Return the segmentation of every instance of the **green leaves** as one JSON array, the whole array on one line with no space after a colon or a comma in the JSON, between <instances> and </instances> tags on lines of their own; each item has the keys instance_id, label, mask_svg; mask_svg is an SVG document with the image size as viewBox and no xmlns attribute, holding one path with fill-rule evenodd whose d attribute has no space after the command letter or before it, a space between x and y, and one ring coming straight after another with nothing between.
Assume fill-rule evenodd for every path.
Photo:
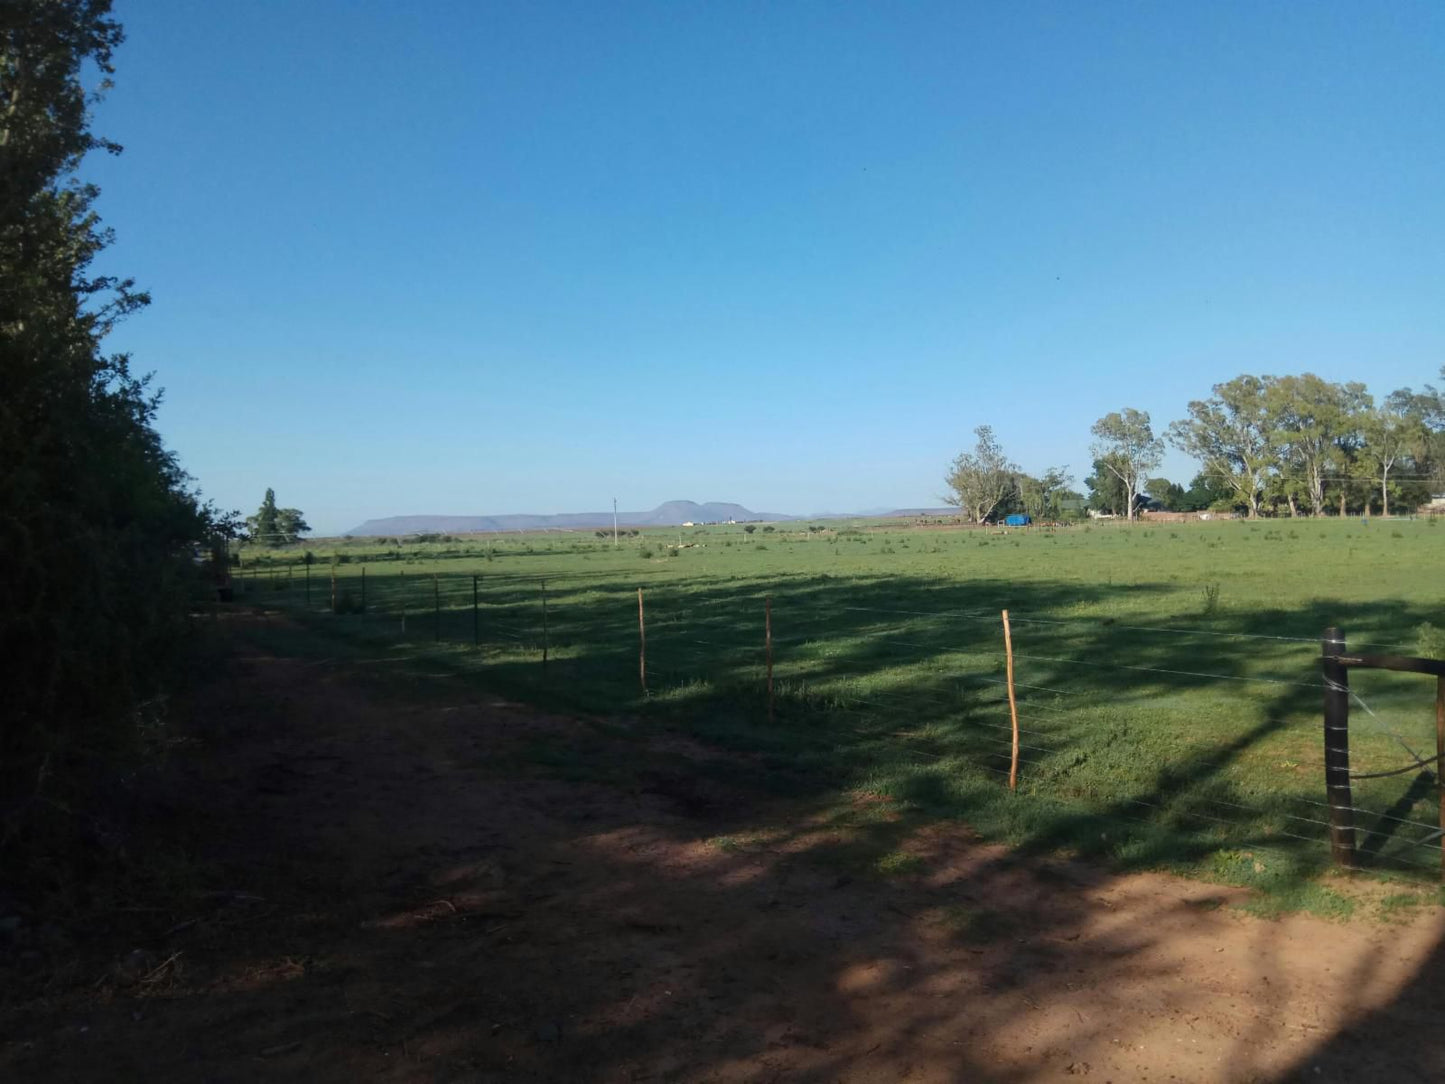
<instances>
[{"instance_id":1,"label":"green leaves","mask_svg":"<svg viewBox=\"0 0 1445 1084\"><path fill-rule=\"evenodd\" d=\"M92 261L113 239L93 208L99 191L73 176L88 151L120 149L89 130L88 108L104 90L121 32L105 0L8 0L0 9L0 378L5 390L0 403L0 534L0 648L15 679L6 688L6 724L0 731L0 847L13 842L38 809L55 811L54 791L72 803L89 793L81 780L105 772L135 746L135 703L155 692L185 632L187 603L201 585L187 556L219 518L187 489L189 481L152 426L158 394L131 371L129 357L104 353L101 342L115 324L150 300L131 280L91 273ZM81 79L97 72L100 79L89 89Z\"/></svg>"},{"instance_id":2,"label":"green leaves","mask_svg":"<svg viewBox=\"0 0 1445 1084\"><path fill-rule=\"evenodd\" d=\"M1113 412L1098 420L1091 429L1095 441L1092 447L1097 478L1102 474L1116 477L1124 491L1124 512L1131 520L1134 516L1136 503L1150 472L1156 468L1162 459L1164 446L1162 441L1154 436L1149 413L1126 407L1122 412Z\"/></svg>"},{"instance_id":3,"label":"green leaves","mask_svg":"<svg viewBox=\"0 0 1445 1084\"><path fill-rule=\"evenodd\" d=\"M974 430L977 440L974 451L961 453L952 463L944 482L951 492L943 499L963 509L974 522L983 523L996 507L1016 493L1019 468L1006 457L990 426L982 425Z\"/></svg>"}]
</instances>

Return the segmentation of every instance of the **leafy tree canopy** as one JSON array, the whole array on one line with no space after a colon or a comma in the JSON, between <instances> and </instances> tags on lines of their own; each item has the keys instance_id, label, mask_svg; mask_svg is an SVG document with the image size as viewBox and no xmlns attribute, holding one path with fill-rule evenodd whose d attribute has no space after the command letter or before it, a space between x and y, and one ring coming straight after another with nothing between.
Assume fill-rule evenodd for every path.
<instances>
[{"instance_id":1,"label":"leafy tree canopy","mask_svg":"<svg viewBox=\"0 0 1445 1084\"><path fill-rule=\"evenodd\" d=\"M109 85L114 52L124 38L106 0L6 0L0 7L0 371L0 567L0 649L13 676L6 689L6 725L0 729L0 848L20 837L38 809L53 819L64 806L50 795L119 755L136 735L136 703L154 692L183 637L188 599L197 584L189 550L224 522L201 503L152 425L159 395L131 371L129 357L104 351L104 339L117 321L148 303L131 281L93 272L94 261L113 239L94 211L98 190L75 176L87 152L121 150L89 130L89 107Z\"/></svg>"}]
</instances>

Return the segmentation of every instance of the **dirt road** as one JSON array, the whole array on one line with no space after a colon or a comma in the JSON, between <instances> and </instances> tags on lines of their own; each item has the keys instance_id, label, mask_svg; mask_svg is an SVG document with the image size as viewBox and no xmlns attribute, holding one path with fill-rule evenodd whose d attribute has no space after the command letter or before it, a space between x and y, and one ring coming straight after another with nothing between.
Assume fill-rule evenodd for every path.
<instances>
[{"instance_id":1,"label":"dirt road","mask_svg":"<svg viewBox=\"0 0 1445 1084\"><path fill-rule=\"evenodd\" d=\"M1445 1080L1445 1045L1434 1036L1445 1000L1438 992L1444 924L1435 910L1404 922L1255 919L1231 907L1232 890L1160 876L1118 876L1065 861L1020 861L953 825L911 830L886 803L861 794L850 806L772 797L747 785L747 763L648 724L555 717L462 690L405 697L340 664L294 661L247 649L190 709L195 743L176 754L161 801L202 862L188 912L137 917L134 939L103 970L4 1010L0 1077L8 1081L941 1081Z\"/></svg>"}]
</instances>

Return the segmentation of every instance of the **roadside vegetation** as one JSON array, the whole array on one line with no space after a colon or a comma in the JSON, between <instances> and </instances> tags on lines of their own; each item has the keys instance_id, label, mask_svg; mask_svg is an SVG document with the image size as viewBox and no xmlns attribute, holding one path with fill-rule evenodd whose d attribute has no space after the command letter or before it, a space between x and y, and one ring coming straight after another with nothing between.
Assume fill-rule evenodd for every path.
<instances>
[{"instance_id":1,"label":"roadside vegetation","mask_svg":"<svg viewBox=\"0 0 1445 1084\"><path fill-rule=\"evenodd\" d=\"M98 190L77 175L90 152L118 153L120 148L90 131L88 110L107 85L122 30L97 0L15 0L0 20L0 143L5 164L0 176L0 549L0 655L7 661L0 738L0 903L6 886L29 893L91 895L125 845L104 818L127 804L125 790L137 757L162 738L175 665L187 632L187 611L204 584L191 556L226 520L202 503L153 426L159 394L123 354L107 353L106 338L117 322L143 308L149 299L133 282L95 270L112 237L95 212Z\"/></svg>"}]
</instances>

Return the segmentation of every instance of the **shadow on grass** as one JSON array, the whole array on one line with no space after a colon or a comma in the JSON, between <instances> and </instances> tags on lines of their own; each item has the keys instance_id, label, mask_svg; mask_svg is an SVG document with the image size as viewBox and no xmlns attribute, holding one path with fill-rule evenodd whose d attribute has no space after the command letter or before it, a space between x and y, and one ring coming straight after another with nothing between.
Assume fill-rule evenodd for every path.
<instances>
[{"instance_id":1,"label":"shadow on grass","mask_svg":"<svg viewBox=\"0 0 1445 1084\"><path fill-rule=\"evenodd\" d=\"M552 675L542 687L495 655L479 668L471 650L376 644L334 621L309 627L279 622L244 634L283 650L242 658L198 711L201 740L178 772L170 813L214 862L210 910L155 914L157 953L197 970L86 1006L86 1041L76 1042L73 1022L15 1029L34 1040L0 1047L21 1078L216 1079L443 1081L889 1079L1024 1081L1090 1074L1099 1078L1286 1079L1283 1048L1315 1079L1358 1079L1365 1068L1394 1079L1428 1043L1385 1015L1362 1018L1393 1043L1382 1054L1325 1036L1318 1011L1366 1007L1383 955L1370 937L1329 946L1337 980L1326 991L1294 980L1284 923L1243 923L1213 911L1240 893L1117 875L1118 867L1205 859L1219 846L1193 808L1249 750L1278 733L1280 717L1255 718L1115 795L1005 790L970 728L981 710L968 695L948 717L846 718L818 699L789 699L771 724L764 703L708 688L594 717L497 707L499 682L557 705L596 694ZM1017 847L990 848L943 819L960 817ZM1020 852L1108 853L1115 868ZM1422 979L1400 1004L1412 1012L1431 1007L1432 985ZM1188 1060L1184 1033L1210 1036L1209 1060ZM1303 883L1305 866L1268 862L1270 874ZM240 885L249 902L216 904L213 897ZM1157 806L1137 823L1125 802Z\"/></svg>"},{"instance_id":2,"label":"shadow on grass","mask_svg":"<svg viewBox=\"0 0 1445 1084\"><path fill-rule=\"evenodd\" d=\"M754 757L775 788L805 795L864 788L902 801L932 817L964 819L988 837L1027 849L1101 855L1127 868L1164 867L1214 875L1297 896L1329 861L1317 722L1321 692L1316 643L1294 633L1326 622L1378 636L1424 619L1396 601L1309 605L1299 614L1202 617L1164 628L1069 615L1169 594L1171 585L1105 586L1069 581L934 581L922 576L803 576L780 580L682 577L645 587L647 693L640 688L637 585L612 572L552 577L545 594L532 576L377 576L369 586L367 615L334 616L297 606L294 591L274 594L307 628L306 633L271 632L271 646L297 652L319 632L331 650L393 651L394 678L414 692L441 676L472 682L539 705L606 715L640 716ZM1363 862L1406 874L1434 866L1409 819L1431 796L1420 786L1379 790L1384 817L1360 818ZM999 609L1014 613L1022 730L1022 787L1007 792L1008 728ZM774 703L767 699L763 614L772 598ZM1262 878L1236 856L1257 847L1279 856Z\"/></svg>"}]
</instances>

